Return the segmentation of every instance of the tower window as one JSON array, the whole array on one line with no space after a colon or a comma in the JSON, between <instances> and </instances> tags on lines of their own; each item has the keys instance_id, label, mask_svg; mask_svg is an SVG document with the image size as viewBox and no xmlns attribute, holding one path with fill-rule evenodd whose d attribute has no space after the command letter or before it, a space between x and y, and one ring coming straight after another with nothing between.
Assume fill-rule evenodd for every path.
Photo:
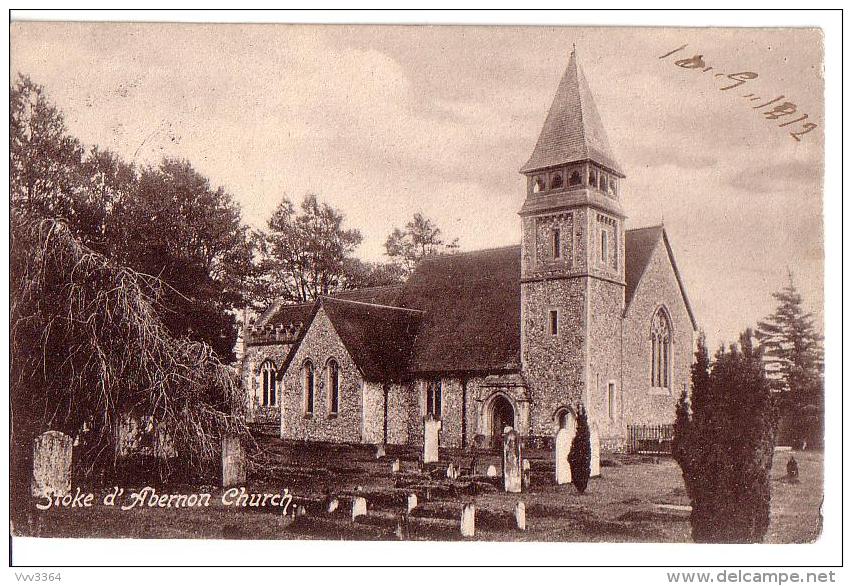
<instances>
[{"instance_id":1,"label":"tower window","mask_svg":"<svg viewBox=\"0 0 852 586\"><path fill-rule=\"evenodd\" d=\"M545 189L545 184L544 180L540 177L535 177L533 184L533 193L539 193Z\"/></svg>"},{"instance_id":2,"label":"tower window","mask_svg":"<svg viewBox=\"0 0 852 586\"><path fill-rule=\"evenodd\" d=\"M553 258L557 259L561 258L561 234L559 228L555 228L552 233L552 254Z\"/></svg>"},{"instance_id":3,"label":"tower window","mask_svg":"<svg viewBox=\"0 0 852 586\"><path fill-rule=\"evenodd\" d=\"M590 167L589 174L589 185L596 188L598 187L598 173L596 169Z\"/></svg>"},{"instance_id":4,"label":"tower window","mask_svg":"<svg viewBox=\"0 0 852 586\"><path fill-rule=\"evenodd\" d=\"M652 323L651 338L651 387L665 389L669 388L671 375L670 371L671 341L671 328L665 312L661 307L655 315Z\"/></svg>"},{"instance_id":5,"label":"tower window","mask_svg":"<svg viewBox=\"0 0 852 586\"><path fill-rule=\"evenodd\" d=\"M580 172L578 170L574 170L571 174L569 178L569 185L571 186L580 185L582 181L581 180Z\"/></svg>"},{"instance_id":6,"label":"tower window","mask_svg":"<svg viewBox=\"0 0 852 586\"><path fill-rule=\"evenodd\" d=\"M270 360L265 360L261 366L262 406L275 406L277 402L276 383L276 371L275 364Z\"/></svg>"},{"instance_id":7,"label":"tower window","mask_svg":"<svg viewBox=\"0 0 852 586\"><path fill-rule=\"evenodd\" d=\"M303 383L304 405L304 410L306 415L312 415L314 410L315 381L314 372L314 366L310 361L306 361L303 367Z\"/></svg>"},{"instance_id":8,"label":"tower window","mask_svg":"<svg viewBox=\"0 0 852 586\"><path fill-rule=\"evenodd\" d=\"M426 392L426 416L431 419L440 419L442 411L442 388L440 379L436 379L428 382Z\"/></svg>"},{"instance_id":9,"label":"tower window","mask_svg":"<svg viewBox=\"0 0 852 586\"><path fill-rule=\"evenodd\" d=\"M340 369L338 364L335 359L330 359L327 365L328 386L329 400L329 415L337 415L339 411L340 389Z\"/></svg>"},{"instance_id":10,"label":"tower window","mask_svg":"<svg viewBox=\"0 0 852 586\"><path fill-rule=\"evenodd\" d=\"M602 173L601 172L600 178L600 182L599 189L604 192L608 192L608 179L606 175Z\"/></svg>"},{"instance_id":11,"label":"tower window","mask_svg":"<svg viewBox=\"0 0 852 586\"><path fill-rule=\"evenodd\" d=\"M551 184L551 189L557 189L563 187L563 179L562 174L558 172L552 177Z\"/></svg>"},{"instance_id":12,"label":"tower window","mask_svg":"<svg viewBox=\"0 0 852 586\"><path fill-rule=\"evenodd\" d=\"M558 310L549 310L549 331L550 335L554 336L558 336L559 325L558 314Z\"/></svg>"},{"instance_id":13,"label":"tower window","mask_svg":"<svg viewBox=\"0 0 852 586\"><path fill-rule=\"evenodd\" d=\"M610 419L614 421L616 417L616 386L614 382L609 382L607 386L607 403L608 415Z\"/></svg>"},{"instance_id":14,"label":"tower window","mask_svg":"<svg viewBox=\"0 0 852 586\"><path fill-rule=\"evenodd\" d=\"M600 258L603 263L606 263L609 256L609 251L608 232L605 230L601 230L601 237Z\"/></svg>"}]
</instances>

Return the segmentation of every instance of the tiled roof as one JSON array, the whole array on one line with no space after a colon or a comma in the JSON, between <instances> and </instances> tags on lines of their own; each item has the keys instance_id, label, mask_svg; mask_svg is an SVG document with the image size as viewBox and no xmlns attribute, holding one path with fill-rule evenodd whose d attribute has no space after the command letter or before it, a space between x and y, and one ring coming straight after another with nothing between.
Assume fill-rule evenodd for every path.
<instances>
[{"instance_id":1,"label":"tiled roof","mask_svg":"<svg viewBox=\"0 0 852 586\"><path fill-rule=\"evenodd\" d=\"M589 160L594 161L622 176L623 172L612 154L609 142L586 79L576 57L576 52L572 52L568 65L558 87L557 91L530 159L521 169L522 173L568 163Z\"/></svg>"},{"instance_id":2,"label":"tiled roof","mask_svg":"<svg viewBox=\"0 0 852 586\"><path fill-rule=\"evenodd\" d=\"M311 314L314 303L287 304L282 302L275 305L264 313L258 321L259 326L284 324L285 326L294 323L306 323ZM347 291L337 292L329 296L339 299L386 305L395 305L398 298L404 286L400 285L380 286Z\"/></svg>"}]
</instances>

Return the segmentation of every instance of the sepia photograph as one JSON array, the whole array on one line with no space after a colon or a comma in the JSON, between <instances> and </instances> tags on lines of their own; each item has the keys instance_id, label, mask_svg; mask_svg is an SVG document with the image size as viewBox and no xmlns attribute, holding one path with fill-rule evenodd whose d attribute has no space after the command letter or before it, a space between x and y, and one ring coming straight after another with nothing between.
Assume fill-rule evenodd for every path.
<instances>
[{"instance_id":1,"label":"sepia photograph","mask_svg":"<svg viewBox=\"0 0 852 586\"><path fill-rule=\"evenodd\" d=\"M826 126L825 71L825 33L819 26L747 27L423 24L294 23L285 11L266 23L125 21L120 14L91 21L11 17L9 32L9 465L10 565L17 547L96 538L110 548L134 540L279 542L277 564L297 564L280 542L540 542L590 544L815 544L823 537L826 447L832 440L824 419L842 389L826 386L826 234L824 226Z\"/></svg>"}]
</instances>

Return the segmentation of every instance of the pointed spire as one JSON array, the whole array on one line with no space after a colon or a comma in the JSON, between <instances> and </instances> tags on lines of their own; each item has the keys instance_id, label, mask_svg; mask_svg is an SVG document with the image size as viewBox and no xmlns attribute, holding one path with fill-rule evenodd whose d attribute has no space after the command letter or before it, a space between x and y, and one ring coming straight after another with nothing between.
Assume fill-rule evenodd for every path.
<instances>
[{"instance_id":1,"label":"pointed spire","mask_svg":"<svg viewBox=\"0 0 852 586\"><path fill-rule=\"evenodd\" d=\"M578 161L591 160L622 176L623 172L613 156L609 142L587 82L578 61L574 44L568 65L558 87L556 94L531 157L520 171L524 173L544 168Z\"/></svg>"}]
</instances>

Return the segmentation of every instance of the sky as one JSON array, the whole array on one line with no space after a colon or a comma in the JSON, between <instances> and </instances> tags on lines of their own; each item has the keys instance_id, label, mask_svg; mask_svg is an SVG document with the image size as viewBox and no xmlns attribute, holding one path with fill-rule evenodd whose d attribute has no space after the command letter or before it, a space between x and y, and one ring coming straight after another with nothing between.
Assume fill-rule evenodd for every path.
<instances>
[{"instance_id":1,"label":"sky","mask_svg":"<svg viewBox=\"0 0 852 586\"><path fill-rule=\"evenodd\" d=\"M284 196L298 202L309 192L343 212L348 226L360 229L364 239L356 254L366 260L383 260L385 237L418 211L435 220L449 239L458 238L462 251L518 243L522 234L518 212L525 197L525 181L518 171L530 155L574 44L616 157L627 176L619 185L629 228L664 223L696 317L712 346L731 341L774 309L771 293L786 285L788 268L822 330L823 300L823 41L816 29L728 29L577 27L384 26L41 23L16 22L11 25L11 72L29 74L63 112L70 132L86 144L107 148L140 165L157 163L163 156L186 158L215 185L223 185L241 205L245 223L260 228ZM762 113L787 102L795 104L797 113L769 121ZM789 135L809 121L818 125L798 141ZM728 74L757 73L734 89ZM686 68L676 63L701 54L701 68ZM806 114L806 120L779 127Z\"/></svg>"}]
</instances>

